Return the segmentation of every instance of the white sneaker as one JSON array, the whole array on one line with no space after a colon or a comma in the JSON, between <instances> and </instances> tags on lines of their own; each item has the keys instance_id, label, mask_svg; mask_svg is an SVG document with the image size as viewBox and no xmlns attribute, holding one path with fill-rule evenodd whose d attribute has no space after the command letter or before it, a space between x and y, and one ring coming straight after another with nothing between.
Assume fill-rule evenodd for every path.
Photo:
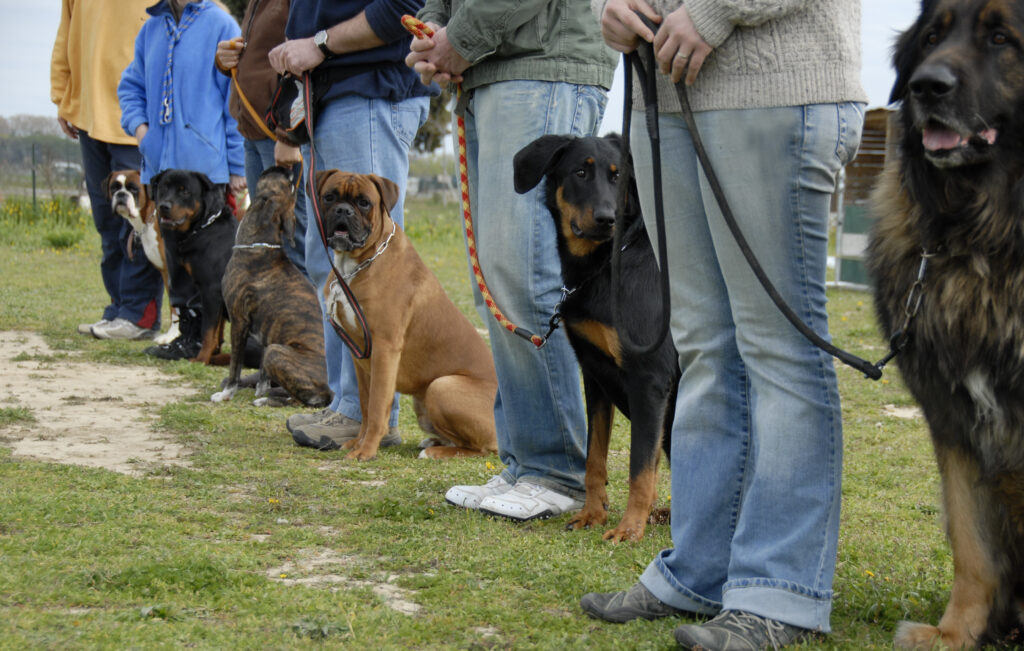
<instances>
[{"instance_id":1,"label":"white sneaker","mask_svg":"<svg viewBox=\"0 0 1024 651\"><path fill-rule=\"evenodd\" d=\"M538 519L545 519L582 508L583 502L554 490L528 481L519 480L512 489L500 494L486 497L479 503L479 510L484 513L503 517L522 522Z\"/></svg>"},{"instance_id":2,"label":"white sneaker","mask_svg":"<svg viewBox=\"0 0 1024 651\"><path fill-rule=\"evenodd\" d=\"M485 485L460 485L450 488L445 495L446 501L453 505L469 509L478 509L482 500L490 496L501 495L513 489L513 485L505 480L501 474L493 476Z\"/></svg>"},{"instance_id":3,"label":"white sneaker","mask_svg":"<svg viewBox=\"0 0 1024 651\"><path fill-rule=\"evenodd\" d=\"M105 324L92 326L91 332L95 338L107 340L111 339L134 340L152 339L156 333L151 329L143 328L123 318L118 318Z\"/></svg>"},{"instance_id":4,"label":"white sneaker","mask_svg":"<svg viewBox=\"0 0 1024 651\"><path fill-rule=\"evenodd\" d=\"M111 322L105 319L102 319L94 323L82 323L77 326L77 332L84 335L93 335L93 327L105 326Z\"/></svg>"}]
</instances>

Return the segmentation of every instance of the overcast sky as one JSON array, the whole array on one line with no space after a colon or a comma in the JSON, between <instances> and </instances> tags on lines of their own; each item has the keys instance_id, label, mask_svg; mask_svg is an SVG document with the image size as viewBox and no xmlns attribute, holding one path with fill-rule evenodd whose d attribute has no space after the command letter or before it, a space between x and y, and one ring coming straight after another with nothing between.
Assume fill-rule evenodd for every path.
<instances>
[{"instance_id":1,"label":"overcast sky","mask_svg":"<svg viewBox=\"0 0 1024 651\"><path fill-rule=\"evenodd\" d=\"M0 0L0 89L0 116L23 114L56 116L56 109L49 99L49 65L53 42L59 22L61 4L59 0ZM871 107L882 106L887 100L893 77L889 61L892 44L896 34L911 23L919 7L917 0L862 0L862 31L863 53L862 81L869 95ZM621 94L610 98L610 121L621 112Z\"/></svg>"}]
</instances>

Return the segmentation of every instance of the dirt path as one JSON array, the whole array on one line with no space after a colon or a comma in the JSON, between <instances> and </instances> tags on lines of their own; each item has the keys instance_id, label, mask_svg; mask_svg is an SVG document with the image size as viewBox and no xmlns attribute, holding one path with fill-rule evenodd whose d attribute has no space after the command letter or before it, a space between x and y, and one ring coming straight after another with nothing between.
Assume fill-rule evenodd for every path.
<instances>
[{"instance_id":1,"label":"dirt path","mask_svg":"<svg viewBox=\"0 0 1024 651\"><path fill-rule=\"evenodd\" d=\"M176 384L172 378L155 369L77 361L73 358L53 361L38 358L55 354L39 335L22 332L0 332L0 409L23 408L31 411L35 422L18 421L0 428L0 445L13 448L14 455L54 462L105 468L137 477L154 465L188 465L187 451L150 427L160 406L192 394L192 389Z\"/></svg>"}]
</instances>

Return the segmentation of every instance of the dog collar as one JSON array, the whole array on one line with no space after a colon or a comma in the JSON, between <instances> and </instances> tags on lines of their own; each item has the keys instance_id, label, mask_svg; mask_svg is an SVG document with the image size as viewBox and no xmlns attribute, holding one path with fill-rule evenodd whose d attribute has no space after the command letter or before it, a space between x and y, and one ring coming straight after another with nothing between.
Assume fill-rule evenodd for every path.
<instances>
[{"instance_id":1,"label":"dog collar","mask_svg":"<svg viewBox=\"0 0 1024 651\"><path fill-rule=\"evenodd\" d=\"M392 230L388 237L378 247L373 256L365 260L349 273L343 275L343 279L347 282L361 271L367 267L387 249L388 245L395 234L396 230L396 223L393 219L392 226Z\"/></svg>"},{"instance_id":2,"label":"dog collar","mask_svg":"<svg viewBox=\"0 0 1024 651\"><path fill-rule=\"evenodd\" d=\"M232 249L253 249L258 248L275 249L279 249L283 246L279 244L271 244L267 243L257 242L258 243L244 244L239 244L233 245Z\"/></svg>"}]
</instances>

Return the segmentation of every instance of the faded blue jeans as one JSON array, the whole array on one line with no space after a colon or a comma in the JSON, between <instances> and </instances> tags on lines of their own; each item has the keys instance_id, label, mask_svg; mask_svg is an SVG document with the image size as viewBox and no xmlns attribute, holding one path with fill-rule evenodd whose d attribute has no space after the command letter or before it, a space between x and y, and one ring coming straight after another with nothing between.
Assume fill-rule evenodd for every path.
<instances>
[{"instance_id":1,"label":"faded blue jeans","mask_svg":"<svg viewBox=\"0 0 1024 651\"><path fill-rule=\"evenodd\" d=\"M275 141L268 139L253 140L246 138L244 142L246 179L251 200L255 199L255 192L260 174L265 170L275 165L274 151ZM303 186L296 191L300 194L296 197L294 214L295 213L294 247L286 239L281 243L288 259L305 275L305 236L307 224L307 209ZM292 170L292 174L301 173L303 165L297 163Z\"/></svg>"},{"instance_id":2,"label":"faded blue jeans","mask_svg":"<svg viewBox=\"0 0 1024 651\"><path fill-rule=\"evenodd\" d=\"M779 312L755 278L732 237L696 159L688 129L678 113L660 117L668 264L671 279L672 333L683 373L678 391L671 446L671 515L673 548L660 552L639 579L661 601L682 609L711 615L722 609L741 610L813 630L829 632L840 513L842 454L841 414L833 359L805 339ZM840 168L852 159L860 142L864 106L858 104L831 104L767 109L710 111L696 114L698 128L739 225L767 273L788 304L819 334L828 337L825 284L830 197ZM643 209L649 232L655 233L651 156L643 116L636 112L631 135Z\"/></svg>"},{"instance_id":3,"label":"faded blue jeans","mask_svg":"<svg viewBox=\"0 0 1024 651\"><path fill-rule=\"evenodd\" d=\"M348 95L332 100L321 110L314 123L317 172L335 169L362 174L371 173L390 179L398 185L401 194L390 216L404 229L403 209L409 168L408 151L417 131L426 120L429 109L429 97L412 98L399 102ZM355 370L348 349L325 318L324 331L328 383L335 396L330 408L356 421L362 420ZM316 198L307 196L306 272L318 290L322 310L326 310L322 291L331 272L330 263L311 202ZM396 426L398 417L398 397L396 393L390 418L390 426ZM310 161L309 148L307 144L303 148L303 160ZM303 176L308 174L308 162Z\"/></svg>"},{"instance_id":4,"label":"faded blue jeans","mask_svg":"<svg viewBox=\"0 0 1024 651\"><path fill-rule=\"evenodd\" d=\"M512 322L537 334L545 333L561 294L562 281L553 219L545 204L545 183L522 196L513 188L513 156L522 148L544 134L594 135L599 127L607 99L600 87L541 81L505 81L474 89L465 116L470 199L479 260L488 288L500 308ZM484 306L477 291L477 308L488 328L499 384L495 413L499 456L507 466L502 475L511 484L522 478L579 498L584 494L587 431L577 361L564 330L560 328L542 349L504 329Z\"/></svg>"}]
</instances>

